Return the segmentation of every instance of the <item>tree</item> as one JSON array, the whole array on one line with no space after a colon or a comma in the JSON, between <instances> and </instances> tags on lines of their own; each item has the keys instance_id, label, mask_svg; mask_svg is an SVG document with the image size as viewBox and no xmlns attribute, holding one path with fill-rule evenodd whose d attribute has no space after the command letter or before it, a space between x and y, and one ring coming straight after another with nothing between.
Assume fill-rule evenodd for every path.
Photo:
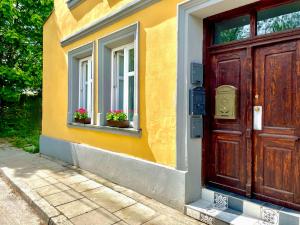
<instances>
[{"instance_id":1,"label":"tree","mask_svg":"<svg viewBox=\"0 0 300 225\"><path fill-rule=\"evenodd\" d=\"M49 15L53 7L53 0L1 0L0 3L0 107L1 105L1 100L7 102L18 101L24 91L40 92L42 81L42 39L43 23Z\"/></svg>"}]
</instances>

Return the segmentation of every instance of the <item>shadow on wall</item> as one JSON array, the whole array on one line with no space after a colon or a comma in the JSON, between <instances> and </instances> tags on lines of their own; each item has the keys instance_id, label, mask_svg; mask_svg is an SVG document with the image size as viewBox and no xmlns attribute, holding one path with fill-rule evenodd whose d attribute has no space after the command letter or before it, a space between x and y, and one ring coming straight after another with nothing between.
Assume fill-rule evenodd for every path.
<instances>
[{"instance_id":1,"label":"shadow on wall","mask_svg":"<svg viewBox=\"0 0 300 225\"><path fill-rule=\"evenodd\" d=\"M71 10L71 12L74 18L78 21L80 20L92 10L97 4L102 3L103 3L103 0L86 0L79 5L81 6L75 7L75 8ZM116 1L118 0L113 0Z\"/></svg>"},{"instance_id":2,"label":"shadow on wall","mask_svg":"<svg viewBox=\"0 0 300 225\"><path fill-rule=\"evenodd\" d=\"M107 0L109 6L112 7L122 1L120 0Z\"/></svg>"}]
</instances>

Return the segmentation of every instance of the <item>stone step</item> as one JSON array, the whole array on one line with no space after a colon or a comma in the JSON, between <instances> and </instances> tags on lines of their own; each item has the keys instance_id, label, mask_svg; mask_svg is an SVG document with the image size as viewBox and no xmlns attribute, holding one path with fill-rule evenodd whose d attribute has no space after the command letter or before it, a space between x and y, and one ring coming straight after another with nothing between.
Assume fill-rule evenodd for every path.
<instances>
[{"instance_id":1,"label":"stone step","mask_svg":"<svg viewBox=\"0 0 300 225\"><path fill-rule=\"evenodd\" d=\"M249 220L248 224L259 224L282 225L300 225L300 212L275 205L261 201L244 197L236 194L219 189L209 187L211 188L202 188L202 198L201 200L186 206L187 211L195 210L201 213L216 219L217 222L220 218L224 220L223 222L228 221L224 224L239 224L234 222L238 220ZM194 212L198 216L199 213ZM253 220L257 220L253 223L252 222ZM244 225L245 222L240 224ZM227 221L226 218L230 218Z\"/></svg>"},{"instance_id":2,"label":"stone step","mask_svg":"<svg viewBox=\"0 0 300 225\"><path fill-rule=\"evenodd\" d=\"M203 200L198 201L188 205L186 205L186 213L187 215L204 223L210 225L266 225L270 225L272 224L265 223L261 220L244 215L241 212L227 208L228 209L219 209L215 208L211 202Z\"/></svg>"}]
</instances>

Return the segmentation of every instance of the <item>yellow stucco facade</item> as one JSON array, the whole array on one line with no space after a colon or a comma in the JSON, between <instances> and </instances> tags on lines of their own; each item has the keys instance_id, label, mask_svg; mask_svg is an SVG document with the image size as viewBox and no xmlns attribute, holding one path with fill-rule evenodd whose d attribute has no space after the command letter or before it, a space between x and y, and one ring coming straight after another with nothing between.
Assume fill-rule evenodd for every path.
<instances>
[{"instance_id":1,"label":"yellow stucco facade","mask_svg":"<svg viewBox=\"0 0 300 225\"><path fill-rule=\"evenodd\" d=\"M96 20L110 13L131 2L131 0L86 0L70 11L65 0L55 0L55 9L44 26L43 108L42 135L77 143L81 143L147 160L169 166L174 167L176 160L176 99L177 37L177 5L182 0L162 0L139 11L127 17L96 31L89 35L64 47L59 43L67 36L92 23ZM95 91L94 108L97 114L98 92L98 84L97 80L98 68L97 41L104 36L139 21L139 97L141 137L134 137L110 133L103 131L67 127L68 99L68 52L85 44L95 41L96 45L95 56Z\"/></svg>"}]
</instances>

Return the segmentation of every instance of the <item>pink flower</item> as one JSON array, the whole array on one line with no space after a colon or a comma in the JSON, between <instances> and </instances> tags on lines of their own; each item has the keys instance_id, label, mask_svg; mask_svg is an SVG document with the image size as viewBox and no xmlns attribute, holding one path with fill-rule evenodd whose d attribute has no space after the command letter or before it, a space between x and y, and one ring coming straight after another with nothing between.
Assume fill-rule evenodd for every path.
<instances>
[{"instance_id":1,"label":"pink flower","mask_svg":"<svg viewBox=\"0 0 300 225\"><path fill-rule=\"evenodd\" d=\"M81 114L87 113L87 112L84 108L80 108L75 111Z\"/></svg>"}]
</instances>

